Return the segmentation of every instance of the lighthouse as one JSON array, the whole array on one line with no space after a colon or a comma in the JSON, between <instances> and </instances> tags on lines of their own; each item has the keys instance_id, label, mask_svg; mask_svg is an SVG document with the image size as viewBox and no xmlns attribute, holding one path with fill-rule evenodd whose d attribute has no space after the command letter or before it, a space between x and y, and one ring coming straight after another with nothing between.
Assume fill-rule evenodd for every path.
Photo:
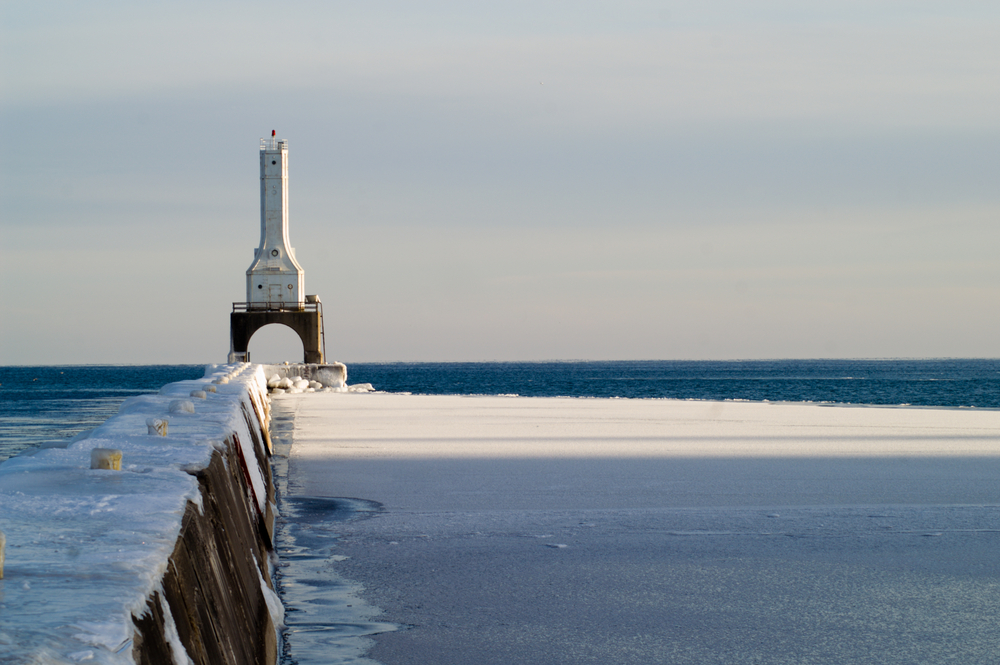
<instances>
[{"instance_id":1,"label":"lighthouse","mask_svg":"<svg viewBox=\"0 0 1000 665\"><path fill-rule=\"evenodd\" d=\"M272 131L271 137L260 140L260 240L252 263L246 272L246 302L234 302L231 319L229 362L249 361L249 342L255 332L266 325L281 324L295 330L303 344L304 362L308 364L323 364L325 357L325 339L322 304L317 295L304 295L304 271L295 258L295 250L290 246L288 228L288 141L276 138L276 132Z\"/></svg>"},{"instance_id":2,"label":"lighthouse","mask_svg":"<svg viewBox=\"0 0 1000 665\"><path fill-rule=\"evenodd\" d=\"M246 300L250 309L300 309L304 303L304 272L295 257L295 251L290 245L288 227L288 140L276 139L276 132L272 131L272 137L260 139L260 241L252 263L246 272L247 294Z\"/></svg>"}]
</instances>

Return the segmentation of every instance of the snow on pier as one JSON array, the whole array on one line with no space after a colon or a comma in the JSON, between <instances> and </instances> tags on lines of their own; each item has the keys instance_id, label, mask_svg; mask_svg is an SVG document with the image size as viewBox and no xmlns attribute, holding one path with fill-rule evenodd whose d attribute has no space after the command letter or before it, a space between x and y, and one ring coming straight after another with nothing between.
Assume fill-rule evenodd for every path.
<instances>
[{"instance_id":1,"label":"snow on pier","mask_svg":"<svg viewBox=\"0 0 1000 665\"><path fill-rule=\"evenodd\" d=\"M268 410L265 378L259 366L241 365L207 367L205 379L170 383L157 394L136 397L123 402L118 414L97 428L73 439L64 447L51 447L8 460L0 466L0 529L6 536L5 563L0 588L0 661L9 662L82 663L148 663L149 650L168 646L172 662L191 662L184 646L193 630L209 630L187 624L177 610L181 591L168 589L166 579L184 578L184 565L170 559L181 548L182 530L198 531L198 516L210 515L217 503L232 511L232 500L206 494L206 476L212 468L226 469L235 464L240 487L232 491L248 518L244 530L252 541L258 537L254 521L266 526L273 519L266 433ZM251 597L274 601L266 574L258 575L260 553L247 554ZM278 604L271 624L280 622Z\"/></svg>"}]
</instances>

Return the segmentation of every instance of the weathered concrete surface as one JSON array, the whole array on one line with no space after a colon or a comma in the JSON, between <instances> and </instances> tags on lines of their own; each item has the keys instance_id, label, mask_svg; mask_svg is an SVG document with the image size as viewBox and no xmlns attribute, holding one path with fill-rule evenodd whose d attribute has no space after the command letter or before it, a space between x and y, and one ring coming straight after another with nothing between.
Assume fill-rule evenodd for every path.
<instances>
[{"instance_id":1,"label":"weathered concrete surface","mask_svg":"<svg viewBox=\"0 0 1000 665\"><path fill-rule=\"evenodd\" d=\"M263 516L252 511L246 498L248 490L238 448L229 442L227 450L215 454L209 467L197 473L202 492L203 510L189 502L178 540L162 582L162 592L156 592L147 602L147 613L135 619L136 628L133 653L136 663L143 665L175 665L168 625L173 622L176 633L192 661L198 665L241 664L269 665L275 662L277 653L276 633L261 587L261 579L269 580L268 557L270 530ZM168 621L161 603L165 600L171 616Z\"/></svg>"},{"instance_id":2,"label":"weathered concrete surface","mask_svg":"<svg viewBox=\"0 0 1000 665\"><path fill-rule=\"evenodd\" d=\"M322 315L316 310L286 311L248 310L248 311L231 313L231 339L232 351L236 353L247 353L250 340L255 332L264 326L275 323L285 325L297 333L303 343L305 363L324 363L322 349Z\"/></svg>"},{"instance_id":3,"label":"weathered concrete surface","mask_svg":"<svg viewBox=\"0 0 1000 665\"><path fill-rule=\"evenodd\" d=\"M248 384L249 408L244 400L239 404L252 444L253 457L248 458L236 432L231 434L215 451L208 466L192 473L198 478L201 495L201 506L188 502L179 535L159 589L148 598L144 612L134 618L133 658L138 665L173 665L184 658L180 646L195 665L274 665L278 654L277 632L265 594L273 590L268 560L273 540L275 496L269 457L272 450L268 427L270 405L261 385ZM266 483L265 511L260 510L250 480L250 466L258 468Z\"/></svg>"}]
</instances>

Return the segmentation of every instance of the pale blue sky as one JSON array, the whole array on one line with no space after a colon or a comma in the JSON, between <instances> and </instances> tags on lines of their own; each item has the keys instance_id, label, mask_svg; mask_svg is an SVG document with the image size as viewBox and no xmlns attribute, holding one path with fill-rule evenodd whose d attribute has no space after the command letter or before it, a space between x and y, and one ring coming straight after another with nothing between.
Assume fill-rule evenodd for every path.
<instances>
[{"instance_id":1,"label":"pale blue sky","mask_svg":"<svg viewBox=\"0 0 1000 665\"><path fill-rule=\"evenodd\" d=\"M0 364L214 362L226 357L230 303L245 298L245 276L259 232L258 139L274 129L290 142L290 230L309 293L319 293L326 307L328 355L344 361L413 360L998 356L996 305L1000 299L1000 5L988 2L419 2L31 2L0 2L0 110L7 152L0 178L3 283ZM264 334L250 345L255 360L297 359L300 346L289 331Z\"/></svg>"}]
</instances>

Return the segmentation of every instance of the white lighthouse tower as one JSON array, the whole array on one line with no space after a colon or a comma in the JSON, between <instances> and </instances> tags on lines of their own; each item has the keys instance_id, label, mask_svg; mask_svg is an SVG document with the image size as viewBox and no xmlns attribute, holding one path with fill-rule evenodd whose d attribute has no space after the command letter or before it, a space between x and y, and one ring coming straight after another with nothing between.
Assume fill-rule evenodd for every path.
<instances>
[{"instance_id":1,"label":"white lighthouse tower","mask_svg":"<svg viewBox=\"0 0 1000 665\"><path fill-rule=\"evenodd\" d=\"M287 169L288 141L277 139L273 130L272 137L260 140L260 180L261 214L259 247L255 250L254 261L246 272L247 297L245 302L234 302L231 314L229 362L249 362L249 341L257 330L271 324L285 325L297 333L303 344L304 363L322 365L325 361L325 339L322 305L318 295L304 295L304 271L296 260L294 250L290 245L288 233L288 173Z\"/></svg>"},{"instance_id":2,"label":"white lighthouse tower","mask_svg":"<svg viewBox=\"0 0 1000 665\"><path fill-rule=\"evenodd\" d=\"M272 137L261 139L260 154L261 230L259 247L255 250L254 261L246 272L247 284L247 305L249 309L292 310L304 308L304 271L296 261L294 249L290 245L288 231L288 144L286 140L278 140L272 130Z\"/></svg>"}]
</instances>

